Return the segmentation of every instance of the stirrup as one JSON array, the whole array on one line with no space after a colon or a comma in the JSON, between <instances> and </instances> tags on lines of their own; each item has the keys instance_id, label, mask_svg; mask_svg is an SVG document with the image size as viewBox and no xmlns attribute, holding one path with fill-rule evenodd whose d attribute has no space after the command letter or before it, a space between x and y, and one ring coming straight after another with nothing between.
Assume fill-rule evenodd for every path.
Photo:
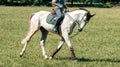
<instances>
[{"instance_id":1,"label":"stirrup","mask_svg":"<svg viewBox=\"0 0 120 67\"><path fill-rule=\"evenodd\" d=\"M53 31L56 32L57 32L57 28L53 28Z\"/></svg>"}]
</instances>

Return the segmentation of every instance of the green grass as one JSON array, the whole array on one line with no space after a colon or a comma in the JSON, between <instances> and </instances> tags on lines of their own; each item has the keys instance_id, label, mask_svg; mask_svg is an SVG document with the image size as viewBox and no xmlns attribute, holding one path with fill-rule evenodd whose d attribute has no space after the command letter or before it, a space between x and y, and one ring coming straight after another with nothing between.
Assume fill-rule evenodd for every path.
<instances>
[{"instance_id":1,"label":"green grass","mask_svg":"<svg viewBox=\"0 0 120 67\"><path fill-rule=\"evenodd\" d=\"M90 13L96 13L96 16L91 19L91 20L84 29L83 31L74 37L72 37L74 35L77 31L77 29L75 29L72 35L71 34L71 40L74 47L75 52L79 62L75 63L70 59L70 53L68 48L66 44L65 43L63 47L61 50L55 57L55 59L51 60L44 60L42 54L41 48L39 44L41 33L39 32L36 33L31 40L23 57L21 58L19 57L19 53L21 50L23 46L20 42L25 36L27 32L28 28L28 17L29 17L31 13L41 10L44 10L51 11L52 7L8 7L0 6L0 67L119 67L120 65L120 20L120 9L114 8L86 8L92 12ZM55 35L56 34L49 33L46 43L46 46L48 55L50 55L53 50L57 47L57 44L59 40L59 36ZM77 9L77 8L73 7L75 8L70 8L71 11ZM52 37L55 36L54 38Z\"/></svg>"}]
</instances>

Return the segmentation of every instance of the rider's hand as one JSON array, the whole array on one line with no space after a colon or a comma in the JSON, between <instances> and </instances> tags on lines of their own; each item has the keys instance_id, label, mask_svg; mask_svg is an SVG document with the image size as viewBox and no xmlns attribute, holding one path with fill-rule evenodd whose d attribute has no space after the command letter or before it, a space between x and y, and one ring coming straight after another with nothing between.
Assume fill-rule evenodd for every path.
<instances>
[{"instance_id":1,"label":"rider's hand","mask_svg":"<svg viewBox=\"0 0 120 67\"><path fill-rule=\"evenodd\" d=\"M69 12L69 9L65 9L66 12Z\"/></svg>"},{"instance_id":2,"label":"rider's hand","mask_svg":"<svg viewBox=\"0 0 120 67\"><path fill-rule=\"evenodd\" d=\"M59 8L63 8L63 6L61 5L59 5Z\"/></svg>"}]
</instances>

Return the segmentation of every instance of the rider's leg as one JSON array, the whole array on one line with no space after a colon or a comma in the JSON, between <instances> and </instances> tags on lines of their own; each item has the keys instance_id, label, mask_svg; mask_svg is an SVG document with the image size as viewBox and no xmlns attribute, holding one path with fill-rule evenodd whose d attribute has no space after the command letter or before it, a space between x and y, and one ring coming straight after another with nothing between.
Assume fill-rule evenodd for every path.
<instances>
[{"instance_id":1,"label":"rider's leg","mask_svg":"<svg viewBox=\"0 0 120 67\"><path fill-rule=\"evenodd\" d=\"M56 32L59 25L63 18L62 17L61 9L55 9L58 20L57 18L56 23L53 30L54 31Z\"/></svg>"},{"instance_id":2,"label":"rider's leg","mask_svg":"<svg viewBox=\"0 0 120 67\"><path fill-rule=\"evenodd\" d=\"M55 25L53 30L56 32L60 24L60 23L63 19L63 17L59 18L58 18Z\"/></svg>"}]
</instances>

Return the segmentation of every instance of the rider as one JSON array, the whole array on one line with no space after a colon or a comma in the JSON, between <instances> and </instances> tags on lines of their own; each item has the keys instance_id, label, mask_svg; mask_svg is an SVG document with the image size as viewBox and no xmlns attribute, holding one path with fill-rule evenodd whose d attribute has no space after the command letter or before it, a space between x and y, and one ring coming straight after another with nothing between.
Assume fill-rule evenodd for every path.
<instances>
[{"instance_id":1,"label":"rider","mask_svg":"<svg viewBox=\"0 0 120 67\"><path fill-rule=\"evenodd\" d=\"M54 9L56 13L57 17L57 19L54 29L53 27L53 31L55 31L56 32L59 25L63 18L62 15L63 10L66 9L64 10L68 11L65 1L66 0L52 0L52 5L56 6L54 8Z\"/></svg>"}]
</instances>

